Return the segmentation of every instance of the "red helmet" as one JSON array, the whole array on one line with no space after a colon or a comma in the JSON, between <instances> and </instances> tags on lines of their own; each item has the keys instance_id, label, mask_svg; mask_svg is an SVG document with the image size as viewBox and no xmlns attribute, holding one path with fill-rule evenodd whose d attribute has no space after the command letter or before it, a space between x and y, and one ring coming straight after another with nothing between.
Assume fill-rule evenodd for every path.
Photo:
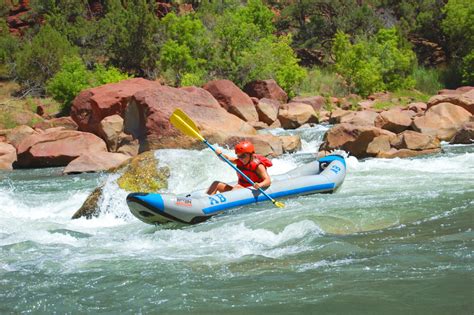
<instances>
[{"instance_id":1,"label":"red helmet","mask_svg":"<svg viewBox=\"0 0 474 315\"><path fill-rule=\"evenodd\" d=\"M253 144L251 142L247 141L240 141L235 147L235 153L238 155L245 153L251 153L249 154L255 153L255 149Z\"/></svg>"}]
</instances>

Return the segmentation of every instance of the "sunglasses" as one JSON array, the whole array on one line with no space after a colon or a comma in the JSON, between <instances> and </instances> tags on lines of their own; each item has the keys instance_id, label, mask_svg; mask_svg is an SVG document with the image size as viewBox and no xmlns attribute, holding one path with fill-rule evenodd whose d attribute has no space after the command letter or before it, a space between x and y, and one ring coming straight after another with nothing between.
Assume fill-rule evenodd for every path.
<instances>
[{"instance_id":1,"label":"sunglasses","mask_svg":"<svg viewBox=\"0 0 474 315\"><path fill-rule=\"evenodd\" d=\"M237 155L238 158L241 159L245 158L246 157L250 155L248 153L245 153Z\"/></svg>"}]
</instances>

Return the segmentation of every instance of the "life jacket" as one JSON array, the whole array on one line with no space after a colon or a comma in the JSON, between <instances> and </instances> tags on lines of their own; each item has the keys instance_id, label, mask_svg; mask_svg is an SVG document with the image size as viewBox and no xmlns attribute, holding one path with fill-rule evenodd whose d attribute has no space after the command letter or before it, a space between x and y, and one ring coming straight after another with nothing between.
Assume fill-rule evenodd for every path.
<instances>
[{"instance_id":1,"label":"life jacket","mask_svg":"<svg viewBox=\"0 0 474 315\"><path fill-rule=\"evenodd\" d=\"M256 172L258 165L263 164L267 168L273 165L271 161L262 155L254 154L252 160L247 164L243 164L239 158L236 164L237 168L250 178L254 182L260 182L262 179ZM238 184L244 187L248 187L253 186L239 173L237 173L238 177Z\"/></svg>"}]
</instances>

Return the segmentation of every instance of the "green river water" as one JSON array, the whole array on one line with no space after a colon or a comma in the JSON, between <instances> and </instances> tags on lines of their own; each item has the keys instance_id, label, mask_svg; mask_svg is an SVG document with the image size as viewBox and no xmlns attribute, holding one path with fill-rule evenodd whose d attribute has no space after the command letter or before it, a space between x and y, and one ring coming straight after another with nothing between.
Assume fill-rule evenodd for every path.
<instances>
[{"instance_id":1,"label":"green river water","mask_svg":"<svg viewBox=\"0 0 474 315\"><path fill-rule=\"evenodd\" d=\"M117 188L116 175L94 174L62 176L59 168L0 172L0 314L20 313L47 314L62 313L207 314L474 314L473 244L474 204L474 146L444 146L445 153L410 159L374 159L360 160L349 156L346 180L338 193L306 196L283 200L287 207L279 210L269 203L236 209L195 226L169 225L156 227L142 223L131 215L125 202L126 192ZM162 163L169 165L172 173L169 192L182 193L207 186L215 179L233 180L236 176L227 165L219 161L210 151L162 150L155 153ZM313 128L299 131L304 140L304 150L275 160L270 174L282 173L313 158L324 129ZM100 217L90 220L70 219L96 185L106 182Z\"/></svg>"}]
</instances>

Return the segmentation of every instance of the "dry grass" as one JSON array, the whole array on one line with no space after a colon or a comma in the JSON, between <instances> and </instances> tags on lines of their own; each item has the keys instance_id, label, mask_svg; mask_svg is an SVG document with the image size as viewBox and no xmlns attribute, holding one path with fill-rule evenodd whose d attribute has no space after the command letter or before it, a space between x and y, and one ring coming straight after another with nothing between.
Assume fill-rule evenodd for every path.
<instances>
[{"instance_id":1,"label":"dry grass","mask_svg":"<svg viewBox=\"0 0 474 315\"><path fill-rule=\"evenodd\" d=\"M20 125L27 125L32 126L35 124L44 120L41 116L36 115L36 110L39 105L44 105L46 115L53 115L60 111L60 104L50 98L27 97L21 98L14 96L20 87L17 83L10 81L0 81L0 129L8 129Z\"/></svg>"}]
</instances>

